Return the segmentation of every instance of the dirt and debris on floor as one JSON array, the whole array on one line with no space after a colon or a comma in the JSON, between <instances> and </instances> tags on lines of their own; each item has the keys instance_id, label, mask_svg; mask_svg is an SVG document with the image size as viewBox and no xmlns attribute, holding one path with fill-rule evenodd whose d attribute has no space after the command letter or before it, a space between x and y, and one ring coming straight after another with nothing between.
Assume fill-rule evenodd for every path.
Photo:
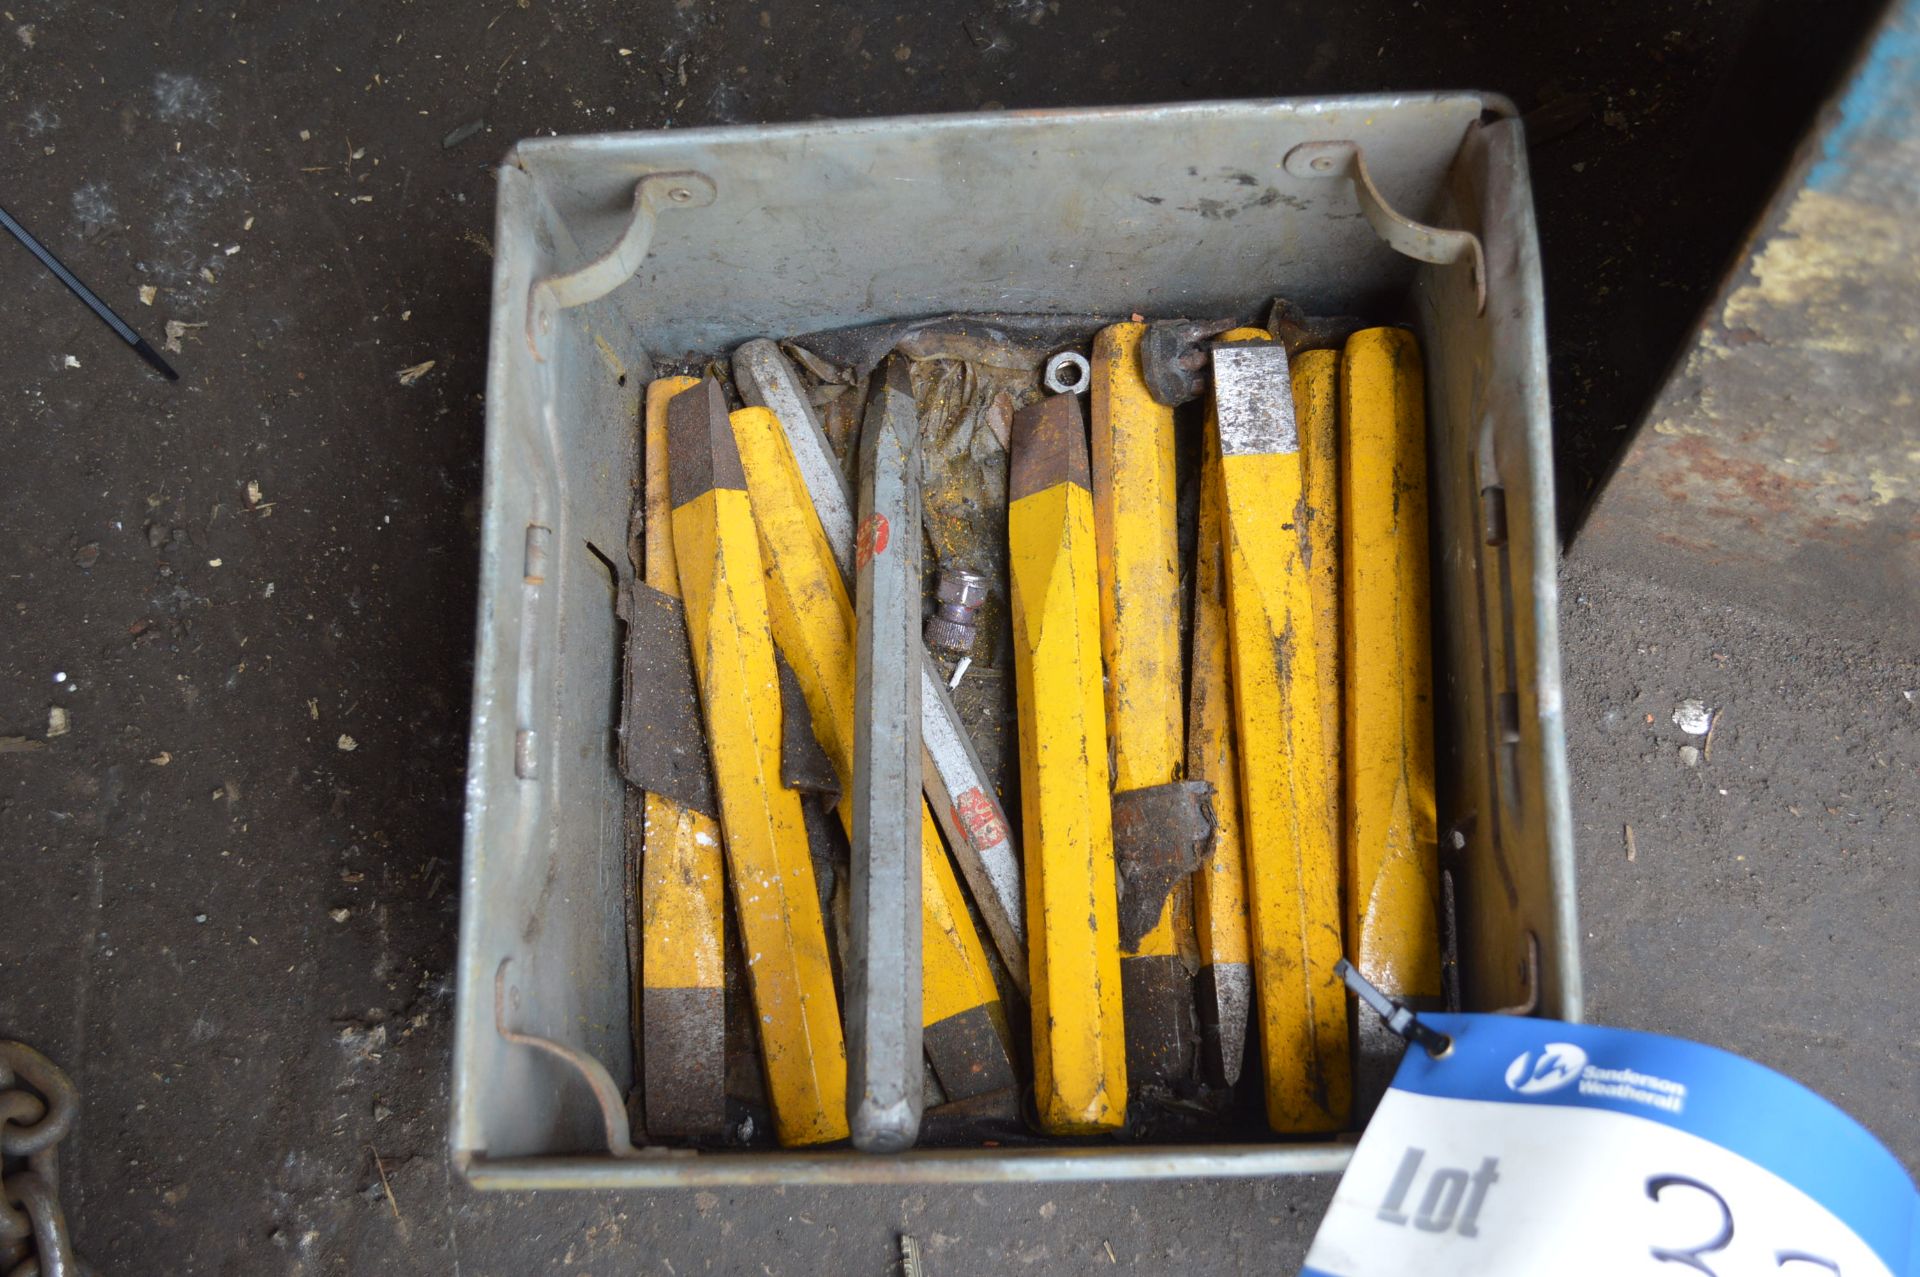
<instances>
[{"instance_id":1,"label":"dirt and debris on floor","mask_svg":"<svg viewBox=\"0 0 1920 1277\"><path fill-rule=\"evenodd\" d=\"M1920 1115L1912 1104L1911 1023L1887 977L1920 967L1920 933L1897 918L1919 879L1920 659L1814 635L1772 616L1719 605L1592 567L1563 571L1561 612L1589 1019L1603 1023L1704 1037L1794 1076L1865 1122L1911 1168L1920 1165Z\"/></svg>"},{"instance_id":2,"label":"dirt and debris on floor","mask_svg":"<svg viewBox=\"0 0 1920 1277\"><path fill-rule=\"evenodd\" d=\"M1460 87L1504 91L1527 113L1553 107L1531 155L1543 245L1563 509L1577 511L1662 372L1870 4L1830 5L1816 25L1781 0L1672 0L1513 14L1506 5L1202 5L1169 27L1157 7L980 0L969 9L707 2L641 7L572 0L469 6L100 9L14 1L0 30L0 125L10 156L6 206L156 343L174 335L182 383L165 386L12 244L0 244L10 295L0 471L14 477L0 609L12 624L0 666L1 1031L35 1043L73 1072L86 1108L62 1155L66 1206L82 1251L103 1271L264 1272L818 1271L830 1261L882 1270L910 1231L933 1273L1283 1270L1299 1261L1330 1188L1304 1182L482 1197L464 1187L443 1156L493 203L491 165L514 139L541 134L943 110ZM1915 787L1914 671L1883 655L1819 646L1749 618L1594 577L1569 580L1563 614L1591 1011L1598 1020L1699 1034L1791 1071L1869 1122L1911 1167L1920 1159L1907 1058L1885 974L1910 969ZM1669 721L1690 696L1715 712L1711 749Z\"/></svg>"}]
</instances>

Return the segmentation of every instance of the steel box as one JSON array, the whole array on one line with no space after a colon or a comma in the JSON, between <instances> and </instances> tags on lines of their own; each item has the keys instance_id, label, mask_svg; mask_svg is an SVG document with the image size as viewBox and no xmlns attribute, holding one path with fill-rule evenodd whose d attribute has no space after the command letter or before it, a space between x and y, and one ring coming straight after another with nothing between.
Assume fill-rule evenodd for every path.
<instances>
[{"instance_id":1,"label":"steel box","mask_svg":"<svg viewBox=\"0 0 1920 1277\"><path fill-rule=\"evenodd\" d=\"M634 1078L626 914L625 787L615 767L620 662L614 597L637 493L639 405L654 357L725 350L748 338L950 311L1225 314L1278 292L1315 311L1404 320L1421 336L1427 371L1442 853L1449 868L1464 1005L1579 1018L1581 994L1557 633L1555 528L1541 285L1523 136L1510 104L1489 94L1453 93L938 116L527 140L500 167L487 393L483 513L455 1030L452 1151L471 1182L489 1188L947 1182L1268 1175L1339 1170L1350 1143L1279 1141L1258 1130L1236 1144L912 1151L907 1154L654 1152L616 1159L589 1084L556 1054L506 1040L496 1028L496 995L511 1026L599 1060L617 1091ZM1355 142L1381 193L1403 214L1477 235L1484 249L1485 309L1480 310L1470 262L1435 267L1396 254L1363 217L1353 180L1287 169L1296 145ZM596 301L536 317L535 284L588 263L622 238L643 176L686 171L712 180L711 204L665 205L635 277Z\"/></svg>"}]
</instances>

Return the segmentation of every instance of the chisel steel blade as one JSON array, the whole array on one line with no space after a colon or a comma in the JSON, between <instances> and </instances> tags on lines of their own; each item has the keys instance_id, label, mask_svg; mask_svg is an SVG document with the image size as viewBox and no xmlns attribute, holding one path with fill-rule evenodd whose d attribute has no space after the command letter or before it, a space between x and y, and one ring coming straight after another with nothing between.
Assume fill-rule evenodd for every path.
<instances>
[{"instance_id":1,"label":"chisel steel blade","mask_svg":"<svg viewBox=\"0 0 1920 1277\"><path fill-rule=\"evenodd\" d=\"M904 358L889 358L868 399L860 447L859 522L856 526L856 641L851 860L851 950L848 978L849 1111L854 1144L869 1151L899 1151L916 1140L922 1107L920 775L920 500L918 484L918 421Z\"/></svg>"}]
</instances>

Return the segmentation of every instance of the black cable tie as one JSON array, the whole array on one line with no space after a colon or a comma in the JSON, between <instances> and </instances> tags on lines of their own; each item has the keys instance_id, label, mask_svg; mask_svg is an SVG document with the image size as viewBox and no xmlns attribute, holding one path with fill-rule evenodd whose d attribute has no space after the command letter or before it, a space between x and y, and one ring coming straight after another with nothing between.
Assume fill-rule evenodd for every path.
<instances>
[{"instance_id":1,"label":"black cable tie","mask_svg":"<svg viewBox=\"0 0 1920 1277\"><path fill-rule=\"evenodd\" d=\"M1451 1037L1423 1023L1411 1008L1385 994L1361 975L1346 959L1341 958L1334 969L1350 991L1384 1020L1388 1028L1397 1035L1424 1048L1432 1059L1444 1058L1451 1051L1453 1042Z\"/></svg>"}]
</instances>

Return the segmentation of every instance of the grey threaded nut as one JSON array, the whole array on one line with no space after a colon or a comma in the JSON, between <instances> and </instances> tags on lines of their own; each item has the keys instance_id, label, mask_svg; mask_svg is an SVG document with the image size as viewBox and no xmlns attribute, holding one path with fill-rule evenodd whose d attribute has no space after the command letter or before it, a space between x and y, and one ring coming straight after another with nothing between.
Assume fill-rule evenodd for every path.
<instances>
[{"instance_id":1,"label":"grey threaded nut","mask_svg":"<svg viewBox=\"0 0 1920 1277\"><path fill-rule=\"evenodd\" d=\"M955 569L941 572L936 587L937 612L925 624L922 637L930 647L959 655L970 653L977 634L977 613L988 597L988 581L982 574L963 569Z\"/></svg>"}]
</instances>

